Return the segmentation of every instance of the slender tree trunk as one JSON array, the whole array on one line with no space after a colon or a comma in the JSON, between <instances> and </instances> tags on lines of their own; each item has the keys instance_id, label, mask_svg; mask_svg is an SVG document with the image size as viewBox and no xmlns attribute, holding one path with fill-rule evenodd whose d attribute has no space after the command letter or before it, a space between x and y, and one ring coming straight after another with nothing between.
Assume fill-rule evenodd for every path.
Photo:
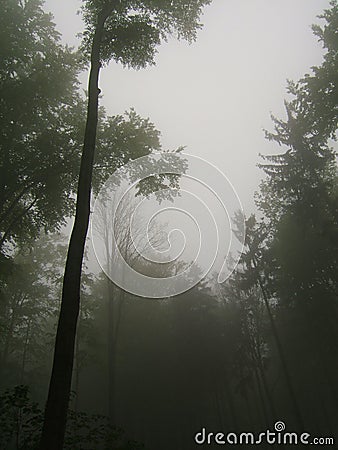
<instances>
[{"instance_id":1,"label":"slender tree trunk","mask_svg":"<svg viewBox=\"0 0 338 450\"><path fill-rule=\"evenodd\" d=\"M11 317L9 326L6 335L3 353L2 356L2 364L1 364L3 369L7 364L8 356L11 342L14 329L15 319L15 311L13 310Z\"/></svg>"},{"instance_id":2,"label":"slender tree trunk","mask_svg":"<svg viewBox=\"0 0 338 450\"><path fill-rule=\"evenodd\" d=\"M116 341L117 335L116 330L115 307L115 303L117 295L117 289L111 280L107 276L107 286L108 308L107 335L107 342L108 380L108 414L109 422L112 427L116 426L115 413L115 363ZM109 238L109 226L106 222L105 227L105 243L108 273L111 273L112 267L114 263L111 251L111 246Z\"/></svg>"},{"instance_id":3,"label":"slender tree trunk","mask_svg":"<svg viewBox=\"0 0 338 450\"><path fill-rule=\"evenodd\" d=\"M262 383L261 379L259 375L259 371L256 366L255 368L254 366L254 372L255 380L257 391L257 396L261 405L261 409L263 418L264 418L264 422L261 428L263 431L264 427L264 426L270 429L273 429L273 419L269 416L267 408L266 401L264 397L264 393L262 387Z\"/></svg>"},{"instance_id":4,"label":"slender tree trunk","mask_svg":"<svg viewBox=\"0 0 338 450\"><path fill-rule=\"evenodd\" d=\"M109 278L107 281L108 303L108 332L107 334L108 342L108 412L109 422L112 427L117 427L115 402L116 394L116 382L118 343L119 333L122 311L122 306L124 298L124 292L122 289L115 286ZM112 271L112 266L115 262L114 256L111 251L110 243L108 238L109 228L106 227L105 232L105 241L108 273ZM124 249L124 258L127 259L127 252L129 236L129 232L128 234Z\"/></svg>"},{"instance_id":5,"label":"slender tree trunk","mask_svg":"<svg viewBox=\"0 0 338 450\"><path fill-rule=\"evenodd\" d=\"M276 344L277 350L281 363L284 376L286 383L287 388L293 408L298 425L300 429L299 431L304 431L304 425L302 416L292 382L284 352L277 328L275 322L274 318L272 314L267 294L260 275L258 272L258 284L261 290L263 296L264 302L268 315L269 320L271 327L272 333ZM257 264L254 259L253 263L256 270L257 270Z\"/></svg>"},{"instance_id":6,"label":"slender tree trunk","mask_svg":"<svg viewBox=\"0 0 338 450\"><path fill-rule=\"evenodd\" d=\"M75 394L74 403L74 410L76 414L78 412L79 394L79 390L80 372L81 368L80 367L80 360L79 356L80 352L79 343L80 343L79 338L79 334L78 331L76 335L75 348L75 366L74 387Z\"/></svg>"},{"instance_id":7,"label":"slender tree trunk","mask_svg":"<svg viewBox=\"0 0 338 450\"><path fill-rule=\"evenodd\" d=\"M123 298L124 292L119 288L114 288L111 281L107 281L110 283L109 292L109 308L108 351L108 391L109 389L108 398L109 404L108 408L109 420L112 427L117 427L116 418L115 402L116 394L116 381L118 345L119 331L121 319Z\"/></svg>"},{"instance_id":8,"label":"slender tree trunk","mask_svg":"<svg viewBox=\"0 0 338 450\"><path fill-rule=\"evenodd\" d=\"M13 298L12 298L10 307L12 308L12 312L8 318L9 325L7 330L6 335L3 352L1 356L1 367L3 370L6 366L8 361L8 357L11 345L13 338L13 334L16 323L18 311L21 305L20 300L15 294ZM21 299L22 303L25 299Z\"/></svg>"},{"instance_id":9,"label":"slender tree trunk","mask_svg":"<svg viewBox=\"0 0 338 450\"><path fill-rule=\"evenodd\" d=\"M24 379L26 364L27 355L29 342L30 335L31 321L30 319L27 324L26 332L25 337L24 347L23 351L21 368L20 377L20 384L22 384L24 383Z\"/></svg>"},{"instance_id":10,"label":"slender tree trunk","mask_svg":"<svg viewBox=\"0 0 338 450\"><path fill-rule=\"evenodd\" d=\"M108 280L108 331L107 335L108 339L108 344L107 348L108 350L108 413L109 421L112 426L115 426L115 410L114 406L115 400L115 363L114 359L115 351L115 341L114 318L114 292L115 290L110 280Z\"/></svg>"},{"instance_id":11,"label":"slender tree trunk","mask_svg":"<svg viewBox=\"0 0 338 450\"><path fill-rule=\"evenodd\" d=\"M70 240L64 274L61 307L56 337L53 365L45 413L45 417L40 444L40 450L62 450L64 439L73 368L74 350L77 322L79 313L80 295L80 289L83 255L89 220L92 174L95 149L98 114L98 99L100 91L98 85L100 66L100 45L104 24L112 9L112 7L99 14L92 45L91 54L91 64L89 80L87 117L78 186L75 220Z\"/></svg>"},{"instance_id":12,"label":"slender tree trunk","mask_svg":"<svg viewBox=\"0 0 338 450\"><path fill-rule=\"evenodd\" d=\"M221 401L219 396L219 392L217 388L217 383L215 383L214 395L215 403L215 407L217 415L218 420L218 424L220 428L220 429L224 429L223 416L222 412Z\"/></svg>"},{"instance_id":13,"label":"slender tree trunk","mask_svg":"<svg viewBox=\"0 0 338 450\"><path fill-rule=\"evenodd\" d=\"M261 377L264 390L268 403L270 411L272 416L272 420L274 421L278 419L276 412L274 403L272 395L270 391L269 385L266 377L265 370L263 366L262 359L259 347L257 347L257 359L259 371Z\"/></svg>"},{"instance_id":14,"label":"slender tree trunk","mask_svg":"<svg viewBox=\"0 0 338 450\"><path fill-rule=\"evenodd\" d=\"M251 404L247 387L245 385L243 391L243 396L245 403L247 416L249 424L250 429L253 429L253 427L255 423L253 419Z\"/></svg>"},{"instance_id":15,"label":"slender tree trunk","mask_svg":"<svg viewBox=\"0 0 338 450\"><path fill-rule=\"evenodd\" d=\"M2 211L3 206L5 202L5 192L6 190L9 173L6 169L6 167L9 167L9 160L10 162L9 154L9 150L11 147L11 143L12 139L7 139L7 141L3 142L3 146L1 148L3 163L2 167L0 169L0 211Z\"/></svg>"},{"instance_id":16,"label":"slender tree trunk","mask_svg":"<svg viewBox=\"0 0 338 450\"><path fill-rule=\"evenodd\" d=\"M225 389L225 394L227 401L226 403L229 405L230 415L232 420L234 431L239 431L237 415L235 404L236 404L233 397L233 392L229 382L230 378L225 373L225 381L224 385Z\"/></svg>"},{"instance_id":17,"label":"slender tree trunk","mask_svg":"<svg viewBox=\"0 0 338 450\"><path fill-rule=\"evenodd\" d=\"M262 389L261 382L260 378L259 377L257 366L257 360L253 346L255 344L250 344L251 350L251 357L253 361L253 368L255 381L260 404L261 404L262 415L263 415L266 427L271 425L267 411L266 404Z\"/></svg>"}]
</instances>

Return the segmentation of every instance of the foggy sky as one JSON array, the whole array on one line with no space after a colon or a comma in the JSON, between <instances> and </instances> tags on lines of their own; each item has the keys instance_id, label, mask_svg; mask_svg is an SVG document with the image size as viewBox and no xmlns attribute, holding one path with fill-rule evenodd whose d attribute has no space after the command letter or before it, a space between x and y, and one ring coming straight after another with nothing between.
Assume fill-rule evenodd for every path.
<instances>
[{"instance_id":1,"label":"foggy sky","mask_svg":"<svg viewBox=\"0 0 338 450\"><path fill-rule=\"evenodd\" d=\"M187 152L207 159L227 175L236 188L247 213L253 210L253 195L263 174L256 166L259 161L258 153L271 153L279 150L275 144L265 141L262 128L271 128L270 113L284 115L283 103L287 78L297 80L309 71L310 67L321 62L323 51L311 29L310 24L321 21L315 17L330 5L328 0L214 0L211 6L207 7L202 18L203 28L198 34L198 40L191 45L173 39L161 45L156 60L156 66L138 71L125 69L113 62L102 70L100 85L103 95L101 102L107 109L108 114L119 114L133 106L142 117L149 117L161 132L164 149L185 145ZM53 13L58 30L62 33L64 42L74 46L79 42L75 35L82 30L81 17L75 13L81 6L81 0L48 0L45 8ZM87 74L83 74L82 79L86 84Z\"/></svg>"},{"instance_id":2,"label":"foggy sky","mask_svg":"<svg viewBox=\"0 0 338 450\"><path fill-rule=\"evenodd\" d=\"M260 162L259 153L267 154L282 151L278 146L265 140L263 128L272 130L271 113L283 118L287 79L297 80L310 71L311 66L321 64L323 49L311 29L311 24L321 22L317 17L329 4L329 0L215 0L207 7L201 20L205 27L199 31L197 41L191 45L172 39L159 47L155 65L139 71L127 69L113 62L101 71L100 86L103 96L101 100L109 115L120 114L132 107L143 117L148 117L162 133L161 139L164 149L174 149L180 146L186 146L185 152L204 158L221 170L233 185L248 217L255 209L253 196L265 174L255 166ZM47 0L46 9L52 12L58 30L62 33L63 41L72 46L78 46L77 33L81 32L83 26L81 18L77 13L81 6L81 0ZM186 229L185 219L173 214L167 229ZM217 266L223 264L227 241L223 236L214 268L218 272ZM212 212L218 224L218 232L224 232L224 219L214 207ZM89 249L90 268L95 272L99 269L92 249ZM209 229L203 239L209 243L215 238ZM82 73L81 79L86 90L88 73ZM193 235L192 223L186 237L191 240ZM199 223L200 229L207 228L207 221ZM191 248L198 248L198 241L194 239ZM64 231L70 232L71 220ZM200 267L205 267L206 261L200 262ZM219 186L219 193L224 188Z\"/></svg>"}]
</instances>

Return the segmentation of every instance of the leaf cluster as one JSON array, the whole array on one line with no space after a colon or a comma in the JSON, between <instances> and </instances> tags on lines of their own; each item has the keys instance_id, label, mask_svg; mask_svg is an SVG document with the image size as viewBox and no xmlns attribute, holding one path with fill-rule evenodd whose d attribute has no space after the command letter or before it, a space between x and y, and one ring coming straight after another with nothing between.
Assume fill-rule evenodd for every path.
<instances>
[{"instance_id":1,"label":"leaf cluster","mask_svg":"<svg viewBox=\"0 0 338 450\"><path fill-rule=\"evenodd\" d=\"M158 0L85 0L83 4L82 11L86 27L83 37L83 43L82 48L85 54L89 55L94 34L97 26L102 15L106 16L100 50L102 63L108 63L111 59L120 63L124 66L139 69L155 63L156 48L162 41L166 41L170 35L174 35L179 39L183 39L189 42L195 40L197 31L201 26L199 20L203 7L209 4L212 0L178 0L174 1Z\"/></svg>"},{"instance_id":2,"label":"leaf cluster","mask_svg":"<svg viewBox=\"0 0 338 450\"><path fill-rule=\"evenodd\" d=\"M15 442L17 450L37 450L39 445L39 441L43 420L43 412L37 403L31 400L28 386L23 385L19 385L4 391L0 396L0 424L1 428L0 445L0 450L6 450ZM109 425L107 417L97 414L88 414L84 412L76 412L69 409L68 416L67 427L64 446L64 450L110 450L117 449L116 445L121 439L123 435L123 430L119 428L113 428ZM144 448L142 444L129 440L123 450L135 450Z\"/></svg>"}]
</instances>

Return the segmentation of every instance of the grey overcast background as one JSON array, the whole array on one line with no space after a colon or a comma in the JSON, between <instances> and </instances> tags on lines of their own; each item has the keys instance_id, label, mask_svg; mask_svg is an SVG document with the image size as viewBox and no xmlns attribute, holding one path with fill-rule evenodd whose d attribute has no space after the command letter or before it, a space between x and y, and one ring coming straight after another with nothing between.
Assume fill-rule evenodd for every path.
<instances>
[{"instance_id":1,"label":"grey overcast background","mask_svg":"<svg viewBox=\"0 0 338 450\"><path fill-rule=\"evenodd\" d=\"M185 145L187 152L204 158L215 165L227 175L235 187L248 214L254 210L253 194L264 174L255 166L259 160L258 153L270 153L278 151L275 144L266 142L262 128L272 128L270 117L271 112L278 116L284 116L283 102L286 97L286 79L297 80L310 70L311 66L321 63L323 49L311 29L311 24L322 22L316 18L329 4L328 0L216 0L205 10L201 20L204 26L199 32L197 41L191 45L173 39L161 45L156 60L156 65L139 71L129 70L113 62L102 70L100 85L103 95L101 103L110 115L121 113L133 106L140 115L150 119L161 132L163 148L167 149ZM46 10L50 11L65 43L76 47L79 41L75 35L83 30L81 16L77 14L82 0L47 0ZM87 73L81 77L86 88Z\"/></svg>"}]
</instances>

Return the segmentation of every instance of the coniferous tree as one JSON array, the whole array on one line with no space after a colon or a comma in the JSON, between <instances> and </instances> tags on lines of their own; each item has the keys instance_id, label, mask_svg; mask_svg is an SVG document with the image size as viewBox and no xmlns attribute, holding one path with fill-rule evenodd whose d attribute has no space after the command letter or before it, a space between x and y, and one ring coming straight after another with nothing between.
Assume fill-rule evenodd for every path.
<instances>
[{"instance_id":1,"label":"coniferous tree","mask_svg":"<svg viewBox=\"0 0 338 450\"><path fill-rule=\"evenodd\" d=\"M337 91L338 47L337 30L338 10L337 1L332 1L330 9L324 12L325 26L314 26L315 34L320 38L326 51L322 65L314 68L312 74L307 75L297 83L289 82L289 93L293 96L286 104L286 120L274 118L275 131L267 133L267 138L286 148L284 153L264 157L265 162L260 166L268 176L262 183L257 202L271 235L266 251L268 260L269 286L271 295L278 300L277 316L294 372L297 373L297 391L302 400L303 410L307 412L307 422L312 425L321 418L309 415L309 400L305 394L312 385L318 386L318 397L330 415L336 417L338 410L330 398L338 398L333 381L337 375L338 336L337 331L337 298L338 212L336 151L330 146L337 129L337 114L338 102Z\"/></svg>"}]
</instances>

